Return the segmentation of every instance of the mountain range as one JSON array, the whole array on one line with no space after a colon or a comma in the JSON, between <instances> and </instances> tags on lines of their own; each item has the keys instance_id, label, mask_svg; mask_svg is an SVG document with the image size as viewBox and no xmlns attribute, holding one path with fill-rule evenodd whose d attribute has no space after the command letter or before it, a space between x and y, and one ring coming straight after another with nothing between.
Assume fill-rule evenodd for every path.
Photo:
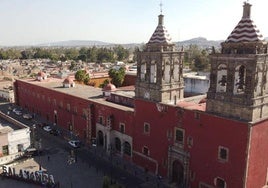
<instances>
[{"instance_id":1,"label":"mountain range","mask_svg":"<svg viewBox=\"0 0 268 188\"><path fill-rule=\"evenodd\" d=\"M63 41L50 43L40 44L35 46L46 47L90 47L94 46L99 47L112 47L117 45L121 45L126 48L133 48L142 46L145 43L136 43L122 44L110 43L101 41L89 40L71 40L67 41ZM196 45L202 48L209 48L213 46L216 48L220 48L220 44L225 40L207 40L206 38L202 37L196 37L198 38L194 38L187 40L182 41L174 42L177 46L184 46L186 47L190 45ZM264 39L267 41L268 40L268 36Z\"/></svg>"},{"instance_id":2,"label":"mountain range","mask_svg":"<svg viewBox=\"0 0 268 188\"><path fill-rule=\"evenodd\" d=\"M70 40L68 41L63 41L50 43L40 44L35 46L46 47L90 47L94 46L99 47L104 46L108 46L113 47L111 46L121 45L127 48L130 48L145 45L141 43L117 44L115 43L110 43L101 41L87 40ZM199 38L195 38L188 40L183 41L175 42L174 43L179 46L184 46L195 45L199 46L203 48L211 47L212 46L219 47L222 40L216 41L210 40L206 40L208 39L201 37L197 37Z\"/></svg>"},{"instance_id":3,"label":"mountain range","mask_svg":"<svg viewBox=\"0 0 268 188\"><path fill-rule=\"evenodd\" d=\"M119 45L129 49L133 49L136 47L141 47L146 44L142 43L130 43L126 44L114 43L110 43L102 41L90 40L66 40L68 41L63 41L48 43L39 44L31 46L13 46L17 48L40 47L64 47L68 48L75 47L90 47L94 46L99 47L113 47ZM186 47L192 45L196 45L201 48L210 48L213 46L216 48L220 48L220 44L225 40L207 40L206 38L202 37L196 37L198 38L194 38L187 40L182 41L174 42L177 46L182 46ZM13 47L11 46L0 46L1 47ZM268 41L268 37L266 37L265 40Z\"/></svg>"}]
</instances>

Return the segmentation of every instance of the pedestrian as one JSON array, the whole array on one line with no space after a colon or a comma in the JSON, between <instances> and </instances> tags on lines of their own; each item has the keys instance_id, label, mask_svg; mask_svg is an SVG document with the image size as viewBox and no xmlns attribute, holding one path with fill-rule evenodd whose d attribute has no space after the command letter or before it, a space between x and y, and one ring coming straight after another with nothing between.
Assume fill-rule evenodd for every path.
<instances>
[{"instance_id":1,"label":"pedestrian","mask_svg":"<svg viewBox=\"0 0 268 188\"><path fill-rule=\"evenodd\" d=\"M47 158L48 162L50 160L50 156L48 154Z\"/></svg>"}]
</instances>

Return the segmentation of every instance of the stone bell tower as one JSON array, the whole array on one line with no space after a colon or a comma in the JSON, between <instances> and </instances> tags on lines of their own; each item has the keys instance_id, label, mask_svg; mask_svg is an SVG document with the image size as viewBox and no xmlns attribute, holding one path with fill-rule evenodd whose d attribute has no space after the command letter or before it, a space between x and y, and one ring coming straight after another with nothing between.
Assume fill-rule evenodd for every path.
<instances>
[{"instance_id":1,"label":"stone bell tower","mask_svg":"<svg viewBox=\"0 0 268 188\"><path fill-rule=\"evenodd\" d=\"M171 43L171 39L164 25L164 17L161 13L158 17L158 25L154 32L149 41L146 45L144 50L138 53L137 60L137 78L136 82L135 91L136 98L144 98L142 99L158 102L170 103L174 103L178 100L183 98L184 89L183 82L182 72L183 68L183 58L184 54L183 50L178 52L175 48L175 44Z\"/></svg>"},{"instance_id":2,"label":"stone bell tower","mask_svg":"<svg viewBox=\"0 0 268 188\"><path fill-rule=\"evenodd\" d=\"M268 117L268 76L267 78L268 65L267 42L265 42L263 38L250 16L251 12L251 5L245 1L242 18L229 36L226 41L221 44L222 48L221 53L215 53L210 55L211 67L210 87L207 96L207 101L206 110L209 112L218 114L227 117L235 118L243 121L254 122Z\"/></svg>"}]
</instances>

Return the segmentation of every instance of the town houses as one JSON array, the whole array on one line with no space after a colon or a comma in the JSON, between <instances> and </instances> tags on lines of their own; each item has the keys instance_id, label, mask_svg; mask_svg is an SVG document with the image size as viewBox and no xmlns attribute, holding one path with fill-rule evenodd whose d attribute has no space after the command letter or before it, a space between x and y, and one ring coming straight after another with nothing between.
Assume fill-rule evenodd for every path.
<instances>
[{"instance_id":1,"label":"town houses","mask_svg":"<svg viewBox=\"0 0 268 188\"><path fill-rule=\"evenodd\" d=\"M14 82L15 102L22 107L45 118L46 120L67 131L89 145L96 138L98 147L102 147L105 152L112 153L132 162L150 172L167 178L179 187L193 187L206 188L219 187L223 188L232 187L238 188L242 187L253 188L267 186L268 150L268 115L267 102L268 98L267 65L267 45L251 18L251 4L245 2L243 8L243 14L240 21L222 45L221 53L212 52L210 56L211 68L209 89L207 95L201 95L190 97L184 97L183 63L184 55L184 48L176 49L164 25L164 15L159 14L157 27L143 50L137 54L137 74L135 86L116 88L110 83L102 89L76 84L69 77L68 80L41 76L45 79L19 79Z\"/></svg>"}]
</instances>

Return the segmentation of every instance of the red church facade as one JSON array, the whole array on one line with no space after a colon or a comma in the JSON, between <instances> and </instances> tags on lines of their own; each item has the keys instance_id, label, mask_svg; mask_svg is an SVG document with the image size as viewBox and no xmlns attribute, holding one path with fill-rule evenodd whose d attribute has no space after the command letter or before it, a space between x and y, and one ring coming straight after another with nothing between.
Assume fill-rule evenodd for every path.
<instances>
[{"instance_id":1,"label":"red church facade","mask_svg":"<svg viewBox=\"0 0 268 188\"><path fill-rule=\"evenodd\" d=\"M233 65L227 66L223 65L215 66L219 61L213 62L218 53L211 56L212 65L211 78L211 83L206 102L203 96L184 98L182 94L183 89L182 68L183 51L176 51L163 25L163 15L159 15L159 24L146 47L145 51L141 52L138 57L138 70L135 91L119 89L110 92L88 86L78 85L68 88L62 86L62 80L49 78L41 81L35 80L16 80L15 87L16 103L22 107L42 116L51 122L89 144L92 138L97 138L98 146L108 153L112 151L117 155L136 164L152 173L166 177L178 187L186 187L211 188L215 187L226 188L250 188L263 187L267 186L268 150L268 121L266 115L256 107L247 103L237 104L239 96L244 97L250 89L246 89L241 92L244 87L249 87L249 82L244 85L240 83L239 88L233 83L236 76L242 75L245 65L239 67L240 74L234 72L239 70L228 70ZM233 33L223 45L223 49L229 52L234 48L243 47L251 42L234 42L230 40L238 40ZM250 5L245 2L243 19L248 20ZM228 75L235 76L229 79L230 83L223 83L217 79L226 78L227 71L231 71ZM250 114L253 110L253 119L248 120L244 113ZM254 44L265 45L262 40L254 39ZM230 54L221 53L228 61ZM236 88L237 92L230 91L231 86ZM230 114L226 107L230 108L235 114ZM234 55L240 58L242 54ZM256 99L251 97L250 102ZM266 95L262 97L266 101ZM225 88L226 84L229 90Z\"/></svg>"}]
</instances>

